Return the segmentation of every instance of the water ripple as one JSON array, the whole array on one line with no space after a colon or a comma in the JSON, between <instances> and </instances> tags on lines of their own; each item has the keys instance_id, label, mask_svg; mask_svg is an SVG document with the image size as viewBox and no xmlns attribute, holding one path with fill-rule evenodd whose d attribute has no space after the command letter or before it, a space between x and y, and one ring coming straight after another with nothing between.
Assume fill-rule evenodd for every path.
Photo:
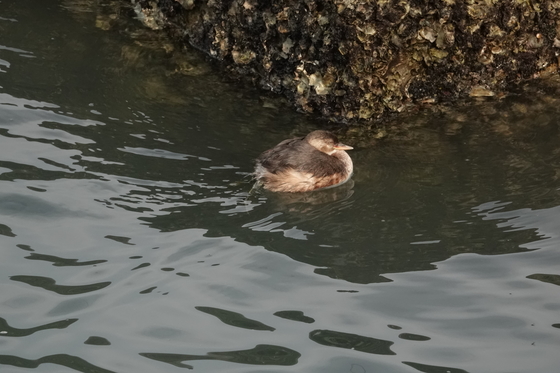
<instances>
[{"instance_id":1,"label":"water ripple","mask_svg":"<svg viewBox=\"0 0 560 373\"><path fill-rule=\"evenodd\" d=\"M84 373L116 373L113 371L105 369L91 363L77 356L66 354L57 354L53 355L45 356L35 360L24 358L12 355L0 355L0 364L9 365L16 367L19 367L33 369L37 368L43 364L53 364L69 368Z\"/></svg>"},{"instance_id":2,"label":"water ripple","mask_svg":"<svg viewBox=\"0 0 560 373\"><path fill-rule=\"evenodd\" d=\"M87 266L94 265L107 262L107 260L96 260L82 261L82 262L77 259L73 259L61 258L56 256L36 253L33 253L24 258L31 260L39 260L48 262L52 262L53 266L61 267L68 266Z\"/></svg>"},{"instance_id":3,"label":"water ripple","mask_svg":"<svg viewBox=\"0 0 560 373\"><path fill-rule=\"evenodd\" d=\"M254 330L260 330L273 331L276 329L258 321L246 318L246 317L238 313L221 309L210 307L197 306L195 309L207 313L216 317L225 324L245 329Z\"/></svg>"},{"instance_id":4,"label":"water ripple","mask_svg":"<svg viewBox=\"0 0 560 373\"><path fill-rule=\"evenodd\" d=\"M31 328L21 329L16 328L9 325L5 319L0 317L0 336L17 337L29 336L37 332L42 330L53 329L64 329L79 320L77 318L62 320Z\"/></svg>"},{"instance_id":5,"label":"water ripple","mask_svg":"<svg viewBox=\"0 0 560 373\"><path fill-rule=\"evenodd\" d=\"M103 282L85 285L57 285L55 280L51 278L39 276L16 275L10 277L11 280L25 283L32 286L38 287L63 295L72 295L88 293L102 289L110 285L112 282Z\"/></svg>"},{"instance_id":6,"label":"water ripple","mask_svg":"<svg viewBox=\"0 0 560 373\"><path fill-rule=\"evenodd\" d=\"M297 364L299 358L301 354L291 349L282 346L268 345L261 344L256 346L253 349L221 352L210 352L205 355L170 354L164 353L140 353L140 355L151 359L171 364L178 367L192 369L191 365L181 363L184 361L205 360L218 360L236 363L254 365L270 365L289 366Z\"/></svg>"},{"instance_id":7,"label":"water ripple","mask_svg":"<svg viewBox=\"0 0 560 373\"><path fill-rule=\"evenodd\" d=\"M354 350L367 353L381 355L395 355L396 353L391 350L390 347L394 342L353 334L340 332L329 330L315 330L309 333L309 339L322 345Z\"/></svg>"},{"instance_id":8,"label":"water ripple","mask_svg":"<svg viewBox=\"0 0 560 373\"><path fill-rule=\"evenodd\" d=\"M288 311L279 311L274 313L274 315L285 319L306 323L313 323L316 321L312 318L307 316L301 311L290 311L286 310Z\"/></svg>"},{"instance_id":9,"label":"water ripple","mask_svg":"<svg viewBox=\"0 0 560 373\"><path fill-rule=\"evenodd\" d=\"M420 372L427 373L470 373L466 371L461 369L449 367L437 366L404 361L403 364L407 365L414 368Z\"/></svg>"}]
</instances>

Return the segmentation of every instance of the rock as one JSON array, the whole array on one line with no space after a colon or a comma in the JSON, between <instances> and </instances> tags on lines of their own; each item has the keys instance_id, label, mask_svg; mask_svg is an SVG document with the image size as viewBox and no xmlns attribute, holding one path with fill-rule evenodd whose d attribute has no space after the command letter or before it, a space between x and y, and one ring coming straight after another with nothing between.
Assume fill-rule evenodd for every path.
<instances>
[{"instance_id":1,"label":"rock","mask_svg":"<svg viewBox=\"0 0 560 373\"><path fill-rule=\"evenodd\" d=\"M469 94L471 97L491 97L495 95L496 94L492 91L482 86L476 86L472 88Z\"/></svg>"},{"instance_id":2,"label":"rock","mask_svg":"<svg viewBox=\"0 0 560 373\"><path fill-rule=\"evenodd\" d=\"M449 102L464 97L502 96L521 82L557 73L560 54L560 28L557 24L560 17L559 1L545 0L538 2L512 0L496 1L462 1L414 2L406 0L371 1L367 0L279 0L272 2L248 0L131 0L141 21L150 28L167 30L175 37L189 43L220 61L231 76L247 77L264 88L285 94L292 103L304 111L317 114L331 120L342 122L369 121L431 102Z\"/></svg>"}]
</instances>

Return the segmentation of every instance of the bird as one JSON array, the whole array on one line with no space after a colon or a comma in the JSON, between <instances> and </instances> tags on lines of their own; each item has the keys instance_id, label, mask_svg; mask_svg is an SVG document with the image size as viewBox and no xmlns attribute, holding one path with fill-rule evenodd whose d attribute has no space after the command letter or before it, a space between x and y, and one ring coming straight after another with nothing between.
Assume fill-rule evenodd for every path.
<instances>
[{"instance_id":1,"label":"bird","mask_svg":"<svg viewBox=\"0 0 560 373\"><path fill-rule=\"evenodd\" d=\"M274 147L265 151L257 158L254 172L254 176L257 181L256 185L261 186L265 189L274 192L287 192L291 193L306 192L337 185L346 182L353 174L353 163L346 151L354 148L341 143L333 133L323 130L316 130L303 137L284 140Z\"/></svg>"}]
</instances>

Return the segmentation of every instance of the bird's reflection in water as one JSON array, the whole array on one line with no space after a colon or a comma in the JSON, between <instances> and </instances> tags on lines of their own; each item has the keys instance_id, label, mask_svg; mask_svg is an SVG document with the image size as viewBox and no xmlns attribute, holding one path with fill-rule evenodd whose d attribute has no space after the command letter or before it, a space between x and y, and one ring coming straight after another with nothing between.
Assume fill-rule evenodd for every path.
<instances>
[{"instance_id":1,"label":"bird's reflection in water","mask_svg":"<svg viewBox=\"0 0 560 373\"><path fill-rule=\"evenodd\" d=\"M317 228L330 226L331 219L343 210L350 208L353 202L352 198L354 182L351 180L338 186L300 193L275 193L267 191L261 188L251 191L249 198L259 200L259 205L266 205L269 215L256 221L245 223L243 227L256 231L281 232L286 237L301 240L308 240L310 235L314 235ZM310 226L305 223L320 220L321 224L314 223ZM338 222L336 229L343 229Z\"/></svg>"},{"instance_id":2,"label":"bird's reflection in water","mask_svg":"<svg viewBox=\"0 0 560 373\"><path fill-rule=\"evenodd\" d=\"M290 214L294 217L301 217L302 220L307 220L319 217L347 208L351 205L351 197L353 193L354 182L351 178L349 181L341 185L317 190L309 192L297 193L274 193L263 190L257 191L267 198L269 205L274 206L274 210Z\"/></svg>"}]
</instances>

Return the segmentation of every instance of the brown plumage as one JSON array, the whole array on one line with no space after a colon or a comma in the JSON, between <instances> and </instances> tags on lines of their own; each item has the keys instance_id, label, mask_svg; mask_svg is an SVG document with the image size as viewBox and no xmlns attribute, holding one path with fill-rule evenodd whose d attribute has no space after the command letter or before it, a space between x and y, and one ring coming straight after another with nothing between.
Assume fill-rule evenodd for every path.
<instances>
[{"instance_id":1,"label":"brown plumage","mask_svg":"<svg viewBox=\"0 0 560 373\"><path fill-rule=\"evenodd\" d=\"M265 189L275 192L305 192L342 183L349 179L353 171L353 164L351 159L345 151L353 148L340 143L335 135L327 131L318 130L310 133L306 137L285 140L274 147L264 152L258 157L254 174L258 183L262 184Z\"/></svg>"}]
</instances>

